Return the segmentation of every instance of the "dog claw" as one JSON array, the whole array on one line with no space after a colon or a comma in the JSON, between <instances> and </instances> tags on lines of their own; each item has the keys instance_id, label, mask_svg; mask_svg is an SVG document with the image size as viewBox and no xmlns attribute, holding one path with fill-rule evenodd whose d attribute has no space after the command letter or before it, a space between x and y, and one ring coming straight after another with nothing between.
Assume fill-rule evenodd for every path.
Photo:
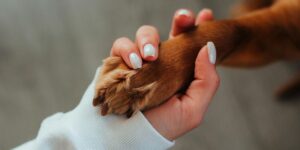
<instances>
[{"instance_id":1,"label":"dog claw","mask_svg":"<svg viewBox=\"0 0 300 150\"><path fill-rule=\"evenodd\" d=\"M108 114L108 110L109 110L108 104L104 103L106 104L102 104L101 107L101 115L104 116Z\"/></svg>"},{"instance_id":2,"label":"dog claw","mask_svg":"<svg viewBox=\"0 0 300 150\"><path fill-rule=\"evenodd\" d=\"M101 95L99 96L95 98L94 98L93 102L93 106L96 106L104 102L105 98L103 95Z\"/></svg>"}]
</instances>

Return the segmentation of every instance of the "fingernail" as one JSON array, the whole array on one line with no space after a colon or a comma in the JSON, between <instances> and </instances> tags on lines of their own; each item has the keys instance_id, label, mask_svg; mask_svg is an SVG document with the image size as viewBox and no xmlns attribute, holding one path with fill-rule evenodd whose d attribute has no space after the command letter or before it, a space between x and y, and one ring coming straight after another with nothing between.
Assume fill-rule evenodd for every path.
<instances>
[{"instance_id":1,"label":"fingernail","mask_svg":"<svg viewBox=\"0 0 300 150\"><path fill-rule=\"evenodd\" d=\"M129 56L130 62L132 65L133 69L138 69L142 67L142 63L138 55L137 54L133 52L133 54L132 52Z\"/></svg>"},{"instance_id":2,"label":"fingernail","mask_svg":"<svg viewBox=\"0 0 300 150\"><path fill-rule=\"evenodd\" d=\"M155 47L151 44L146 44L143 49L144 55L145 58L150 57L155 57L155 53L156 51Z\"/></svg>"},{"instance_id":3,"label":"fingernail","mask_svg":"<svg viewBox=\"0 0 300 150\"><path fill-rule=\"evenodd\" d=\"M181 9L178 11L178 15L182 15L189 16L189 11L185 9Z\"/></svg>"},{"instance_id":4,"label":"fingernail","mask_svg":"<svg viewBox=\"0 0 300 150\"><path fill-rule=\"evenodd\" d=\"M215 46L213 42L208 42L207 44L208 50L209 60L211 64L215 64L216 62L216 50Z\"/></svg>"}]
</instances>

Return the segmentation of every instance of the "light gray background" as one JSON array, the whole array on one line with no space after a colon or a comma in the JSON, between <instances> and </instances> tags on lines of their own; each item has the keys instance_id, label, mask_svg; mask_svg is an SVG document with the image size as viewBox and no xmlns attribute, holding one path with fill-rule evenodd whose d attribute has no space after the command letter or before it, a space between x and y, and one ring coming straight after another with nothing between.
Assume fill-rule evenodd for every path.
<instances>
[{"instance_id":1,"label":"light gray background","mask_svg":"<svg viewBox=\"0 0 300 150\"><path fill-rule=\"evenodd\" d=\"M120 36L128 36L132 38L137 28L144 24L150 24L155 26L159 29L162 39L166 39L168 33L173 12L178 8L185 7L196 11L204 7L212 7L218 19L227 16L229 7L233 0L87 0L0 0L0 7L0 149L8 149L35 137L41 122L44 118L58 111L68 111L77 105L85 89L91 80L97 66L101 64L101 60L107 56L113 41ZM300 102L279 103L273 95L273 91L282 83L294 74L294 67L289 64L278 63L261 69L249 70L228 69L222 68L218 69L222 79L221 86L210 108L202 125L192 132L177 140L174 150L184 149L197 150L300 150Z\"/></svg>"}]
</instances>

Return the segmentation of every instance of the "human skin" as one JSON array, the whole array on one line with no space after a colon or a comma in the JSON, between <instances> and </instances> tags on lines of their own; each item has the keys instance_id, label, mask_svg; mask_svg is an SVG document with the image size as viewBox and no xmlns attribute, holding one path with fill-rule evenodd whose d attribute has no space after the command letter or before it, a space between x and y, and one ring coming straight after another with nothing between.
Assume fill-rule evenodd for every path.
<instances>
[{"instance_id":1,"label":"human skin","mask_svg":"<svg viewBox=\"0 0 300 150\"><path fill-rule=\"evenodd\" d=\"M199 126L202 121L209 104L213 97L219 85L220 80L215 68L215 64L210 61L207 46L204 46L200 51L195 62L195 70L194 79L184 93L180 95L175 95L166 102L159 106L146 111L144 114L147 119L158 132L166 138L170 140L174 140L186 133ZM128 38L123 37L116 40L113 45L111 51L111 56L120 56L128 66L133 69L137 69L141 67L143 61L155 61L158 57L158 47L160 41L158 32L156 28L148 25L140 27L137 31L135 43ZM169 38L172 38L179 34L184 32L203 22L213 20L213 16L212 11L208 9L203 9L196 17L192 11L185 9L181 9L175 12L173 19Z\"/></svg>"}]
</instances>

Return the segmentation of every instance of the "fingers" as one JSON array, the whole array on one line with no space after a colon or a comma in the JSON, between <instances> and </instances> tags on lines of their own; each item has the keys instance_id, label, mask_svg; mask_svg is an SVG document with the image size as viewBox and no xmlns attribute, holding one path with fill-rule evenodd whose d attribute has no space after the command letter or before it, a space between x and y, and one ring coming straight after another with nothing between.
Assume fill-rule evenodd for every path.
<instances>
[{"instance_id":1,"label":"fingers","mask_svg":"<svg viewBox=\"0 0 300 150\"><path fill-rule=\"evenodd\" d=\"M138 29L138 30L136 34L136 43L134 43L129 39L124 37L122 38L117 39L114 43L111 50L111 56L117 56L122 57L125 62L129 67L134 69L138 69L142 67L142 58L145 60L149 61L153 61L157 59L158 55L159 36L158 32L155 27L149 26L143 26Z\"/></svg>"},{"instance_id":2,"label":"fingers","mask_svg":"<svg viewBox=\"0 0 300 150\"><path fill-rule=\"evenodd\" d=\"M116 40L113 45L111 51L111 56L118 56L122 57L124 61L125 61L128 66L134 69L138 69L142 67L142 61L139 53L138 48L130 39L124 37Z\"/></svg>"},{"instance_id":3,"label":"fingers","mask_svg":"<svg viewBox=\"0 0 300 150\"><path fill-rule=\"evenodd\" d=\"M214 19L212 10L210 9L204 8L206 9L201 10L198 14L195 22L195 25L198 25L202 22L208 21L212 21Z\"/></svg>"},{"instance_id":4,"label":"fingers","mask_svg":"<svg viewBox=\"0 0 300 150\"><path fill-rule=\"evenodd\" d=\"M146 25L139 28L136 34L136 42L140 51L140 53L143 59L149 61L153 61L157 59L158 55L158 47L160 39L159 38L159 34L156 28L151 26Z\"/></svg>"},{"instance_id":5,"label":"fingers","mask_svg":"<svg viewBox=\"0 0 300 150\"><path fill-rule=\"evenodd\" d=\"M158 47L160 39L159 38L159 34L155 27L149 26L143 26L138 29L136 36L136 44L127 38L121 38L115 41L112 48L111 53L112 56L118 56L122 57L128 66L134 69L142 68L142 58L147 61L155 61L158 57ZM211 9L204 9L200 11L196 19L192 11L185 9L181 9L175 12L173 19L172 28L170 34L170 38L171 38L177 35L190 29L196 25L204 21L208 21L213 20L213 15Z\"/></svg>"},{"instance_id":6,"label":"fingers","mask_svg":"<svg viewBox=\"0 0 300 150\"><path fill-rule=\"evenodd\" d=\"M195 79L190 85L186 92L186 93L182 98L183 102L187 103L192 104L194 109L197 110L197 114L198 114L200 110L200 114L204 114L209 103L213 97L219 85L220 80L215 68L216 56L216 50L214 45L211 41L206 45L208 46L203 47L199 53L195 63L195 73L194 77Z\"/></svg>"},{"instance_id":7,"label":"fingers","mask_svg":"<svg viewBox=\"0 0 300 150\"><path fill-rule=\"evenodd\" d=\"M192 28L195 24L195 16L193 12L187 9L181 9L177 11L176 11L173 18L171 29L169 36L171 38Z\"/></svg>"},{"instance_id":8,"label":"fingers","mask_svg":"<svg viewBox=\"0 0 300 150\"><path fill-rule=\"evenodd\" d=\"M169 37L172 38L190 29L196 25L196 26L205 21L211 21L214 19L212 10L205 8L199 12L196 18L192 11L191 11L187 9L181 9L175 12L172 23L171 31L170 32Z\"/></svg>"}]
</instances>

